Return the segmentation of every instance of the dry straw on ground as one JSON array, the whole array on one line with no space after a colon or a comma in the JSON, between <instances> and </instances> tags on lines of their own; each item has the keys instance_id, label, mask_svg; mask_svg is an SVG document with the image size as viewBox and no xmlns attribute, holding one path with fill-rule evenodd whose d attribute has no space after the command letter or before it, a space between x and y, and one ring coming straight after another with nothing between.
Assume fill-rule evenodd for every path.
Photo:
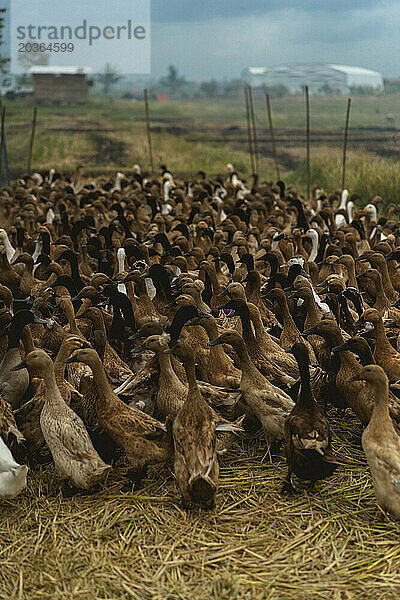
<instances>
[{"instance_id":1,"label":"dry straw on ground","mask_svg":"<svg viewBox=\"0 0 400 600\"><path fill-rule=\"evenodd\" d=\"M88 600L125 598L146 599L320 599L351 600L397 598L400 587L400 526L382 517L374 499L369 472L359 445L360 427L350 416L344 426L334 422L335 449L349 458L349 466L338 471L334 477L292 497L280 497L279 490L286 467L281 451L271 462L258 435L238 441L223 458L217 508L211 513L197 511L187 514L181 507L171 468L153 469L141 490L123 493L120 473L113 472L102 490L94 494L65 500L58 492L58 482L50 465L31 472L28 489L14 501L1 501L0 538L0 599L54 600L82 598Z\"/></svg>"}]
</instances>

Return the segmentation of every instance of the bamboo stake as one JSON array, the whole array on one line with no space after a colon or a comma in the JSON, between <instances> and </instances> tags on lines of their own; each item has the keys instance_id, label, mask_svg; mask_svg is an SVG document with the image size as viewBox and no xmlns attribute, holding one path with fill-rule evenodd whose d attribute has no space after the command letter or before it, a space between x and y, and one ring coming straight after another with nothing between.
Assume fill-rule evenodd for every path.
<instances>
[{"instance_id":1,"label":"bamboo stake","mask_svg":"<svg viewBox=\"0 0 400 600\"><path fill-rule=\"evenodd\" d=\"M151 135L150 122L150 118L148 101L148 97L147 88L145 88L144 91L145 110L146 114L146 124L148 143L149 155L151 168L151 172L153 175L154 171L154 168L153 153Z\"/></svg>"},{"instance_id":2,"label":"bamboo stake","mask_svg":"<svg viewBox=\"0 0 400 600\"><path fill-rule=\"evenodd\" d=\"M251 125L250 112L249 103L248 88L245 84L244 88L245 98L246 113L247 121L248 143L249 147L249 151L251 166L251 172L254 173L255 171L255 167L253 149L253 142L251 130Z\"/></svg>"},{"instance_id":3,"label":"bamboo stake","mask_svg":"<svg viewBox=\"0 0 400 600\"><path fill-rule=\"evenodd\" d=\"M252 89L251 86L248 86L249 107L250 109L250 120L252 128L252 133L253 147L254 157L255 173L259 173L258 150L257 135L256 133L255 118Z\"/></svg>"},{"instance_id":4,"label":"bamboo stake","mask_svg":"<svg viewBox=\"0 0 400 600\"><path fill-rule=\"evenodd\" d=\"M349 122L350 114L351 102L351 98L348 98L347 105L346 119L345 126L344 134L343 149L342 175L342 183L341 190L345 189L346 162L347 147L348 135Z\"/></svg>"},{"instance_id":5,"label":"bamboo stake","mask_svg":"<svg viewBox=\"0 0 400 600\"><path fill-rule=\"evenodd\" d=\"M34 107L32 123L30 142L29 147L28 156L27 169L27 173L30 174L31 172L31 165L33 152L35 133L36 129L37 113L37 107Z\"/></svg>"},{"instance_id":6,"label":"bamboo stake","mask_svg":"<svg viewBox=\"0 0 400 600\"><path fill-rule=\"evenodd\" d=\"M275 139L274 135L272 119L271 107L270 102L270 98L269 94L266 94L267 113L268 117L270 132L272 150L276 173L277 179L279 182L280 178L280 172L277 157Z\"/></svg>"},{"instance_id":7,"label":"bamboo stake","mask_svg":"<svg viewBox=\"0 0 400 600\"><path fill-rule=\"evenodd\" d=\"M311 199L310 198L311 190L311 173L310 150L310 112L309 91L309 87L305 85L306 116L306 157L307 179L307 200Z\"/></svg>"}]
</instances>

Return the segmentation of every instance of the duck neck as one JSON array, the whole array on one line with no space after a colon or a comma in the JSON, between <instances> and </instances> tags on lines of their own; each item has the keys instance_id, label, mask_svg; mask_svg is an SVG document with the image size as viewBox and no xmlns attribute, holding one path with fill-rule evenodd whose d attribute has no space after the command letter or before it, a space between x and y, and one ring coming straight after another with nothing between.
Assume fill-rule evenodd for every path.
<instances>
[{"instance_id":1,"label":"duck neck","mask_svg":"<svg viewBox=\"0 0 400 600\"><path fill-rule=\"evenodd\" d=\"M349 263L347 267L348 277L348 283L347 281L348 286L353 287L358 290L358 283L356 277L355 268L355 264L353 260L348 262Z\"/></svg>"},{"instance_id":2,"label":"duck neck","mask_svg":"<svg viewBox=\"0 0 400 600\"><path fill-rule=\"evenodd\" d=\"M147 290L146 281L144 278L138 278L135 282L135 290L137 294L140 299L150 299L150 297Z\"/></svg>"},{"instance_id":3,"label":"duck neck","mask_svg":"<svg viewBox=\"0 0 400 600\"><path fill-rule=\"evenodd\" d=\"M280 307L282 318L283 329L282 333L288 333L299 334L298 329L290 313L285 295L283 293L279 298Z\"/></svg>"},{"instance_id":4,"label":"duck neck","mask_svg":"<svg viewBox=\"0 0 400 600\"><path fill-rule=\"evenodd\" d=\"M25 354L25 356L26 356L35 349L33 338L31 331L29 326L25 326L27 327L24 327L21 333L21 338L23 343Z\"/></svg>"},{"instance_id":5,"label":"duck neck","mask_svg":"<svg viewBox=\"0 0 400 600\"><path fill-rule=\"evenodd\" d=\"M157 354L158 361L160 366L160 373L159 382L160 386L162 385L173 386L177 384L181 385L179 379L176 374L172 366L171 360L171 356L163 352L161 349Z\"/></svg>"},{"instance_id":6,"label":"duck neck","mask_svg":"<svg viewBox=\"0 0 400 600\"><path fill-rule=\"evenodd\" d=\"M109 382L107 378L106 373L100 359L95 361L90 364L93 374L98 392L99 402L105 404L113 395L113 391Z\"/></svg>"},{"instance_id":7,"label":"duck neck","mask_svg":"<svg viewBox=\"0 0 400 600\"><path fill-rule=\"evenodd\" d=\"M220 283L218 279L217 274L216 268L212 265L207 271L209 275L211 281L212 289L214 296L218 296L222 291Z\"/></svg>"},{"instance_id":8,"label":"duck neck","mask_svg":"<svg viewBox=\"0 0 400 600\"><path fill-rule=\"evenodd\" d=\"M255 367L250 358L245 342L243 338L241 338L233 346L238 358L239 367L242 372L242 381L247 379L256 385L263 386L265 385L265 379L259 370Z\"/></svg>"},{"instance_id":9,"label":"duck neck","mask_svg":"<svg viewBox=\"0 0 400 600\"><path fill-rule=\"evenodd\" d=\"M12 323L10 329L8 337L8 344L7 348L8 350L19 347L20 342L23 330L26 324L17 321Z\"/></svg>"},{"instance_id":10,"label":"duck neck","mask_svg":"<svg viewBox=\"0 0 400 600\"><path fill-rule=\"evenodd\" d=\"M185 357L184 364L185 371L189 389L189 394L192 392L198 392L198 388L196 379L194 358L190 357Z\"/></svg>"},{"instance_id":11,"label":"duck neck","mask_svg":"<svg viewBox=\"0 0 400 600\"><path fill-rule=\"evenodd\" d=\"M367 383L367 385L372 387L374 398L374 406L371 418L368 427L371 428L377 429L380 435L381 435L382 430L387 430L388 423L392 424L392 422L389 411L388 402L388 381L382 382L384 381L374 384Z\"/></svg>"},{"instance_id":12,"label":"duck neck","mask_svg":"<svg viewBox=\"0 0 400 600\"><path fill-rule=\"evenodd\" d=\"M62 343L56 357L54 361L54 369L56 380L60 377L64 377L65 366L65 362L70 356L71 352L69 348L68 343Z\"/></svg>"},{"instance_id":13,"label":"duck neck","mask_svg":"<svg viewBox=\"0 0 400 600\"><path fill-rule=\"evenodd\" d=\"M74 307L73 309L72 303L68 302L64 309L64 312L67 318L68 323L70 328L70 333L80 336L81 336L81 333L77 326L75 318Z\"/></svg>"},{"instance_id":14,"label":"duck neck","mask_svg":"<svg viewBox=\"0 0 400 600\"><path fill-rule=\"evenodd\" d=\"M135 312L137 309L137 303L134 292L134 285L132 281L125 283L125 287L127 295L130 301L132 306L132 310Z\"/></svg>"},{"instance_id":15,"label":"duck neck","mask_svg":"<svg viewBox=\"0 0 400 600\"><path fill-rule=\"evenodd\" d=\"M249 301L250 298L259 297L260 295L260 286L261 286L259 273L251 269L248 274L249 279L246 285L246 296Z\"/></svg>"},{"instance_id":16,"label":"duck neck","mask_svg":"<svg viewBox=\"0 0 400 600\"><path fill-rule=\"evenodd\" d=\"M3 243L6 250L7 256L8 259L11 260L15 252L15 250L12 245L7 235L6 235L4 239L3 238Z\"/></svg>"},{"instance_id":17,"label":"duck neck","mask_svg":"<svg viewBox=\"0 0 400 600\"><path fill-rule=\"evenodd\" d=\"M317 324L321 319L321 312L317 305L315 301L312 293L310 293L305 300L305 306L307 314L306 317L305 326L308 328L313 326Z\"/></svg>"},{"instance_id":18,"label":"duck neck","mask_svg":"<svg viewBox=\"0 0 400 600\"><path fill-rule=\"evenodd\" d=\"M45 369L42 374L44 383L46 390L46 402L53 404L57 403L57 401L62 401L62 397L57 384L53 365L49 363L48 368Z\"/></svg>"},{"instance_id":19,"label":"duck neck","mask_svg":"<svg viewBox=\"0 0 400 600\"><path fill-rule=\"evenodd\" d=\"M318 240L317 236L311 238L312 244L312 249L310 254L308 258L308 262L315 261L315 259L318 253Z\"/></svg>"},{"instance_id":20,"label":"duck neck","mask_svg":"<svg viewBox=\"0 0 400 600\"><path fill-rule=\"evenodd\" d=\"M324 339L330 349L341 345L345 342L344 341L342 334L339 328L335 328L335 330L331 331L328 335L324 336ZM348 356L352 354L348 351L342 351L340 354L342 358L344 355Z\"/></svg>"},{"instance_id":21,"label":"duck neck","mask_svg":"<svg viewBox=\"0 0 400 600\"><path fill-rule=\"evenodd\" d=\"M301 388L300 393L298 397L297 404L299 406L309 406L313 404L313 399L310 382L310 375L308 361L306 360L299 360L298 363L299 370L301 383Z\"/></svg>"},{"instance_id":22,"label":"duck neck","mask_svg":"<svg viewBox=\"0 0 400 600\"><path fill-rule=\"evenodd\" d=\"M273 347L276 351L275 343L274 343L264 327L263 324L259 309L254 305L252 305L252 310L250 316L251 321L253 324L256 339L260 345L262 345L268 349Z\"/></svg>"},{"instance_id":23,"label":"duck neck","mask_svg":"<svg viewBox=\"0 0 400 600\"><path fill-rule=\"evenodd\" d=\"M375 355L378 350L378 353L385 352L391 354L397 354L395 350L389 341L386 334L384 325L381 318L373 323L374 327L375 339Z\"/></svg>"},{"instance_id":24,"label":"duck neck","mask_svg":"<svg viewBox=\"0 0 400 600\"><path fill-rule=\"evenodd\" d=\"M397 295L393 287L389 274L386 262L383 262L381 266L380 271L382 278L383 288L385 291L386 296L391 298L394 300L397 296Z\"/></svg>"},{"instance_id":25,"label":"duck neck","mask_svg":"<svg viewBox=\"0 0 400 600\"><path fill-rule=\"evenodd\" d=\"M196 306L199 310L203 312L208 313L210 309L210 307L206 305L201 296L201 292L197 290L194 290L190 293L194 300L195 300Z\"/></svg>"},{"instance_id":26,"label":"duck neck","mask_svg":"<svg viewBox=\"0 0 400 600\"><path fill-rule=\"evenodd\" d=\"M398 278L397 261L393 259L394 260L391 259L387 261L387 266L388 272L392 285L392 287L395 282L397 282Z\"/></svg>"},{"instance_id":27,"label":"duck neck","mask_svg":"<svg viewBox=\"0 0 400 600\"><path fill-rule=\"evenodd\" d=\"M79 308L76 313L76 317L80 316L82 314L89 308L93 305L92 302L93 301L89 298L84 298L83 297L81 306Z\"/></svg>"},{"instance_id":28,"label":"duck neck","mask_svg":"<svg viewBox=\"0 0 400 600\"><path fill-rule=\"evenodd\" d=\"M390 307L390 302L385 293L382 284L381 280L377 282L375 287L376 291L376 299L374 307L377 310L381 313L389 309Z\"/></svg>"},{"instance_id":29,"label":"duck neck","mask_svg":"<svg viewBox=\"0 0 400 600\"><path fill-rule=\"evenodd\" d=\"M240 316L242 328L243 338L246 344L249 348L253 348L258 347L258 344L251 327L251 322L249 312L248 310L240 310Z\"/></svg>"},{"instance_id":30,"label":"duck neck","mask_svg":"<svg viewBox=\"0 0 400 600\"><path fill-rule=\"evenodd\" d=\"M218 345L210 347L209 363L214 369L216 371L224 372L228 365L229 360L225 352L219 343ZM206 331L210 341L214 341L218 336L218 327L216 321L212 316L208 318L203 320L204 327Z\"/></svg>"}]
</instances>

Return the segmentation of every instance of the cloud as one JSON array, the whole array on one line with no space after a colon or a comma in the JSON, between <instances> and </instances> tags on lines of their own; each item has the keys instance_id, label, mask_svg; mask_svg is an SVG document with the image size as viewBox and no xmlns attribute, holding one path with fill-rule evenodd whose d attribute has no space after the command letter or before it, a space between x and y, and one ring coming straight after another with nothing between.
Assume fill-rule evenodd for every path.
<instances>
[{"instance_id":1,"label":"cloud","mask_svg":"<svg viewBox=\"0 0 400 600\"><path fill-rule=\"evenodd\" d=\"M302 13L314 14L328 14L347 13L357 10L376 6L376 0L352 0L349 8L349 0L246 0L202 0L198 2L190 2L186 0L152 0L152 16L154 22L191 22L223 18L228 19L240 17L248 17L254 15L267 15L284 10L295 10Z\"/></svg>"},{"instance_id":2,"label":"cloud","mask_svg":"<svg viewBox=\"0 0 400 600\"><path fill-rule=\"evenodd\" d=\"M153 40L153 73L157 76L166 70L168 64L176 64L187 78L197 80L203 79L239 77L244 67L303 62L329 62L359 66L378 70L387 76L399 74L398 58L400 49L400 5L364 0L352 1L350 10L348 1L334 0L326 2L303 0L261 2L254 0L247 3L234 0L230 2L205 0L200 4L171 0L168 4L169 21L165 20L165 13L158 15L159 20L153 18L152 32ZM177 16L176 11L183 4L187 7ZM153 0L153 14L159 0ZM216 16L218 11L223 9L227 14ZM209 17L212 6L214 17Z\"/></svg>"}]
</instances>

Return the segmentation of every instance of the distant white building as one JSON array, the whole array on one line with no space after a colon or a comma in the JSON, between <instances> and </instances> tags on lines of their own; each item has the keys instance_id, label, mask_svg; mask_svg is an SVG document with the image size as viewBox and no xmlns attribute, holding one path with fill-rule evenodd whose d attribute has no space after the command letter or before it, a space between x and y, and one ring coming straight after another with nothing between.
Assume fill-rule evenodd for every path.
<instances>
[{"instance_id":1,"label":"distant white building","mask_svg":"<svg viewBox=\"0 0 400 600\"><path fill-rule=\"evenodd\" d=\"M382 75L378 72L360 67L321 63L307 63L301 64L280 65L271 67L249 67L242 72L242 77L245 82L254 87L263 86L269 87L279 84L283 85L292 93L297 93L302 90L305 85L309 86L310 93L315 94L330 90L334 92L345 94L350 92L350 87L370 87L376 89L383 89L384 84Z\"/></svg>"}]
</instances>

